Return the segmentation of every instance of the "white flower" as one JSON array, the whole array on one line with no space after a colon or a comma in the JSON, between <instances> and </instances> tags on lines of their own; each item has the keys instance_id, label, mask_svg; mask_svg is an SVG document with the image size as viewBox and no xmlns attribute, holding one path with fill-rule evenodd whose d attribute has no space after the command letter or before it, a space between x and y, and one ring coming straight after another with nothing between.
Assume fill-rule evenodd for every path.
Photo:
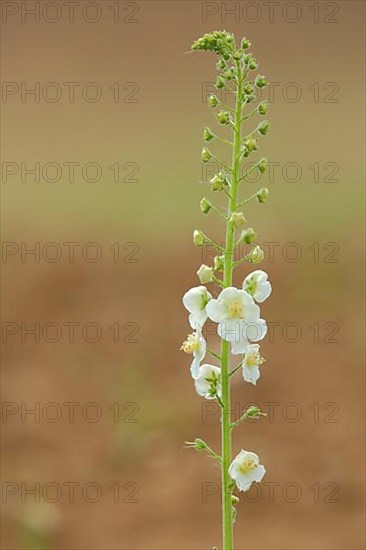
<instances>
[{"instance_id":1,"label":"white flower","mask_svg":"<svg viewBox=\"0 0 366 550\"><path fill-rule=\"evenodd\" d=\"M221 398L221 384L220 380L221 374L221 369L215 366L207 364L203 364L205 365L200 366L198 376L195 380L195 387L196 391L199 395L204 397L208 399L214 399L217 395Z\"/></svg>"},{"instance_id":2,"label":"white flower","mask_svg":"<svg viewBox=\"0 0 366 550\"><path fill-rule=\"evenodd\" d=\"M235 482L240 491L247 491L253 482L260 482L263 478L266 472L265 467L259 463L259 457L254 453L245 450L241 450L229 467L229 475Z\"/></svg>"},{"instance_id":3,"label":"white flower","mask_svg":"<svg viewBox=\"0 0 366 550\"><path fill-rule=\"evenodd\" d=\"M268 274L261 270L256 270L249 274L244 280L243 285L243 289L247 292L259 303L263 302L271 295L272 289L270 282L268 280Z\"/></svg>"},{"instance_id":4,"label":"white flower","mask_svg":"<svg viewBox=\"0 0 366 550\"><path fill-rule=\"evenodd\" d=\"M206 310L209 318L218 324L218 334L225 340L231 342L231 349L233 354L239 354L244 353L250 341L258 341L264 338L267 331L267 327L265 321L260 318L260 309L254 302L253 298L244 290L239 290L233 287L228 287L221 292L217 299L211 299L207 305Z\"/></svg>"},{"instance_id":5,"label":"white flower","mask_svg":"<svg viewBox=\"0 0 366 550\"><path fill-rule=\"evenodd\" d=\"M190 370L191 374L194 379L198 377L199 373L199 367L200 363L206 355L206 342L200 330L198 330L193 333L188 335L186 341L182 345L180 349L187 353L192 353L194 358L191 364Z\"/></svg>"},{"instance_id":6,"label":"white flower","mask_svg":"<svg viewBox=\"0 0 366 550\"><path fill-rule=\"evenodd\" d=\"M259 367L265 360L261 357L259 352L260 346L257 344L252 344L246 348L245 352L245 356L242 365L243 373L243 377L245 381L256 385L257 380L260 378L260 372Z\"/></svg>"},{"instance_id":7,"label":"white flower","mask_svg":"<svg viewBox=\"0 0 366 550\"><path fill-rule=\"evenodd\" d=\"M189 322L192 328L196 330L197 326L202 327L207 319L206 306L209 301L212 297L205 286L199 286L190 289L184 294L183 299L183 305L190 312L189 318Z\"/></svg>"}]
</instances>

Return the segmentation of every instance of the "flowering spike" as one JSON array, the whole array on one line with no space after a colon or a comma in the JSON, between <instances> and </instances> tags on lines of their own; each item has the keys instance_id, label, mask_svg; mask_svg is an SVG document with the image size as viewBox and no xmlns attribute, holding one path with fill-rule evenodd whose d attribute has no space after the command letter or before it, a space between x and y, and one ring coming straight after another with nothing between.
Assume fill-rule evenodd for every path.
<instances>
[{"instance_id":1,"label":"flowering spike","mask_svg":"<svg viewBox=\"0 0 366 550\"><path fill-rule=\"evenodd\" d=\"M233 271L246 261L255 264L263 261L264 253L260 246L256 244L257 234L252 227L242 230L238 239L237 233L246 222L245 214L240 209L253 198L263 204L268 198L268 189L264 187L246 199L240 199L240 182L247 180L252 172L265 173L269 161L264 157L243 169L242 162L257 150L259 137L268 133L269 122L263 119L254 130L243 131L243 124L253 115L266 115L269 105L267 101L261 101L257 107L247 109L256 98L256 93L268 84L264 75L251 76L251 72L257 69L257 60L248 51L252 44L246 36L240 40L240 47L236 46L233 34L225 31L212 31L193 42L192 50L211 51L219 56L216 65L218 73L215 83L216 88L235 92L235 101L231 104L234 95L230 93L229 104L222 103L214 93L208 97L208 105L214 108L220 106L215 118L232 132L232 139L223 139L206 127L203 136L206 143L223 142L231 148L230 160L223 162L204 146L202 153L202 162L206 163L213 159L219 163L218 171L210 179L211 191L222 191L220 197L227 197L228 201L225 214L205 197L200 200L201 213L207 214L212 208L226 223L226 234L222 245L216 243L199 230L195 230L193 236L194 244L200 247L205 243L211 244L218 252L213 261L213 268L203 263L197 272L201 285L188 290L183 298L183 303L189 313L189 322L194 331L184 342L181 349L194 356L190 369L197 394L205 399L216 400L221 409L222 457L217 456L202 439L197 439L188 446L200 451L205 451L220 462L222 479L223 535L222 549L233 550L233 525L236 520L238 497L233 494L235 486L241 491L247 491L253 482L261 482L266 470L255 453L242 449L234 459L231 454L233 428L246 419L257 419L264 414L257 406L250 406L236 422L231 422L231 377L240 369L245 383L257 384L260 378L260 368L264 361L261 355L259 342L266 336L267 324L261 315L260 304L270 296L272 289L267 273L261 270L255 270L245 276L241 288L233 287ZM221 344L220 354L206 346L206 342L202 335L202 327L208 318L217 325L217 331ZM205 287L205 283L213 283L219 286L220 291L214 299ZM234 253L239 252L241 242L250 247L250 252L234 260ZM207 351L218 361L220 365L201 364ZM232 370L230 355L240 355L240 363ZM214 275L222 271L221 280Z\"/></svg>"}]
</instances>

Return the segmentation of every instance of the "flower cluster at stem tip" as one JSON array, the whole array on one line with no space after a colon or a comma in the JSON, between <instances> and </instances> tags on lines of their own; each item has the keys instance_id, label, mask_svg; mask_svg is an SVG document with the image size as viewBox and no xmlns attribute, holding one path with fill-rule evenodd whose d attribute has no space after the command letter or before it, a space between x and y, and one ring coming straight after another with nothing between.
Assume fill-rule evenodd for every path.
<instances>
[{"instance_id":1,"label":"flower cluster at stem tip","mask_svg":"<svg viewBox=\"0 0 366 550\"><path fill-rule=\"evenodd\" d=\"M268 188L261 188L246 198L240 198L241 187L245 192L245 184L254 170L263 175L267 168L268 162L264 156L249 164L248 157L256 155L260 147L260 138L267 135L270 127L268 120L261 120L256 126L252 124L255 115L262 117L267 113L270 104L262 100L255 108L252 104L257 98L257 93L267 86L266 77L261 74L252 75L258 68L258 63L250 52L251 42L243 37L238 48L233 34L225 31L214 31L206 34L194 42L192 50L211 51L219 57L216 66L218 73L214 86L219 90L225 90L228 96L235 99L235 105L221 101L222 94L211 94L208 99L208 106L217 110L215 117L219 126L231 135L223 137L207 126L203 130L204 145L201 157L203 164L213 160L218 164L218 170L209 183L211 191L228 199L227 209L217 206L207 196L200 200L200 210L204 215L216 214L226 227L226 242L223 248L199 229L194 230L193 241L198 248L208 244L218 250L212 266L202 264L196 272L201 285L190 289L183 295L183 304L189 313L189 323L193 331L186 339L181 348L185 353L193 355L190 370L197 394L207 399L216 399L224 415L227 404L224 390L228 387L230 396L230 382L234 374L241 369L243 381L255 385L260 377L260 368L264 361L261 355L259 342L266 336L267 325L261 314L260 306L271 294L272 288L265 271L258 269L241 276L241 284L239 288L232 285L233 270L246 262L254 265L263 261L264 253L257 241L258 234L249 224L241 208L252 200L261 205L267 201L269 194ZM234 509L237 498L232 493L235 485L239 491L247 491L253 482L260 482L266 471L255 453L242 449L229 464L225 464L225 456L216 455L201 439L196 439L190 446L198 450L205 450L225 468L231 480L229 487ZM203 328L208 318L217 324L217 333L221 340L221 355L208 347L203 334ZM228 146L230 150L230 159L228 163L218 157L211 148L215 143ZM230 430L247 418L259 418L263 413L257 407L250 407L239 420L230 424ZM241 358L239 364L231 371L223 355L225 351ZM244 242L250 250L242 257L234 260L234 254ZM220 362L220 366L203 362L208 353ZM209 292L205 285L211 283L219 287L219 293ZM245 123L251 125L246 133L241 130Z\"/></svg>"}]
</instances>

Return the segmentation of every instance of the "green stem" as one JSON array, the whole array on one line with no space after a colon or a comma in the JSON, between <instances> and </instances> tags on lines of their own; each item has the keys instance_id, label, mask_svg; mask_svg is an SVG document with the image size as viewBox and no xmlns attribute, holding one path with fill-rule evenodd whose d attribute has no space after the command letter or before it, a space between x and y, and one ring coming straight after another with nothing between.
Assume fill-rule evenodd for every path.
<instances>
[{"instance_id":1,"label":"green stem","mask_svg":"<svg viewBox=\"0 0 366 550\"><path fill-rule=\"evenodd\" d=\"M230 343L222 339L221 350L221 369L222 399L224 406L222 409L221 426L222 434L222 514L223 550L233 550L232 494L232 486L228 471L231 461L231 440L230 381L229 377L230 347ZM236 212L238 199L239 169L240 156L241 134L242 90L243 75L240 61L236 61L238 82L236 93L235 126L234 131L234 142L232 160L232 182L226 228L225 260L224 265L224 284L226 288L232 285L233 265L233 254L235 231L235 227L233 223L229 221L232 212Z\"/></svg>"}]
</instances>

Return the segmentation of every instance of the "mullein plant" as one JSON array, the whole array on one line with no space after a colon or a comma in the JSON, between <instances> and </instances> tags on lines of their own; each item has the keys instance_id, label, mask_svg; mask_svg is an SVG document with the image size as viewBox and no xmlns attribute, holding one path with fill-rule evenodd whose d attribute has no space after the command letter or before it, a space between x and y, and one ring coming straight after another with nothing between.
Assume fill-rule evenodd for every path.
<instances>
[{"instance_id":1,"label":"mullein plant","mask_svg":"<svg viewBox=\"0 0 366 550\"><path fill-rule=\"evenodd\" d=\"M266 322L261 316L258 304L264 302L273 291L266 272L256 269L242 278L241 288L233 287L233 270L246 263L257 264L263 260L264 253L256 241L257 235L253 228L249 227L241 207L254 199L261 205L268 198L268 189L262 188L247 198L240 198L240 191L253 171L264 173L267 167L267 158L261 158L248 164L250 158L259 148L259 138L268 133L269 123L262 118L267 112L268 104L265 100L254 106L258 92L267 85L266 78L256 72L258 66L255 58L249 51L251 44L245 37L237 47L233 34L224 31L217 31L206 34L194 42L192 50L210 51L218 56L217 68L219 72L215 84L216 90L228 92L236 101L224 103L221 99L223 94L213 94L208 99L209 106L217 110L215 116L218 123L231 131L229 139L224 139L206 126L203 133L205 144L202 153L202 162L216 161L219 170L210 181L211 190L228 200L225 209L205 197L200 201L200 208L203 214L215 213L226 226L225 245L221 246L199 230L194 231L193 240L196 247L212 246L218 251L211 267L204 264L196 271L201 285L190 289L183 295L183 304L189 313L189 323L193 331L186 339L181 349L193 356L190 371L198 395L210 400L216 400L221 411L221 451L219 455L200 438L186 445L200 451L204 451L220 465L222 478L222 516L223 550L233 550L233 526L236 516L236 504L240 501L234 490L247 491L253 482L261 482L266 471L256 453L243 449L233 458L232 453L232 432L242 421L263 415L260 409L254 406L249 407L239 419L233 420L230 408L230 383L240 370L244 381L255 385L260 377L260 367L264 361L261 355L259 342L265 337L267 330ZM207 347L203 330L207 318L217 324L217 332L221 340L220 354ZM214 142L223 143L230 149L231 160L227 163L211 151ZM219 288L214 298L205 285L210 283ZM217 365L205 362L206 354L212 355ZM259 123L252 130L255 115L260 116ZM244 244L247 252L241 257L237 257ZM231 355L237 356L236 365L231 366ZM250 128L244 132L243 127L247 122Z\"/></svg>"}]
</instances>

